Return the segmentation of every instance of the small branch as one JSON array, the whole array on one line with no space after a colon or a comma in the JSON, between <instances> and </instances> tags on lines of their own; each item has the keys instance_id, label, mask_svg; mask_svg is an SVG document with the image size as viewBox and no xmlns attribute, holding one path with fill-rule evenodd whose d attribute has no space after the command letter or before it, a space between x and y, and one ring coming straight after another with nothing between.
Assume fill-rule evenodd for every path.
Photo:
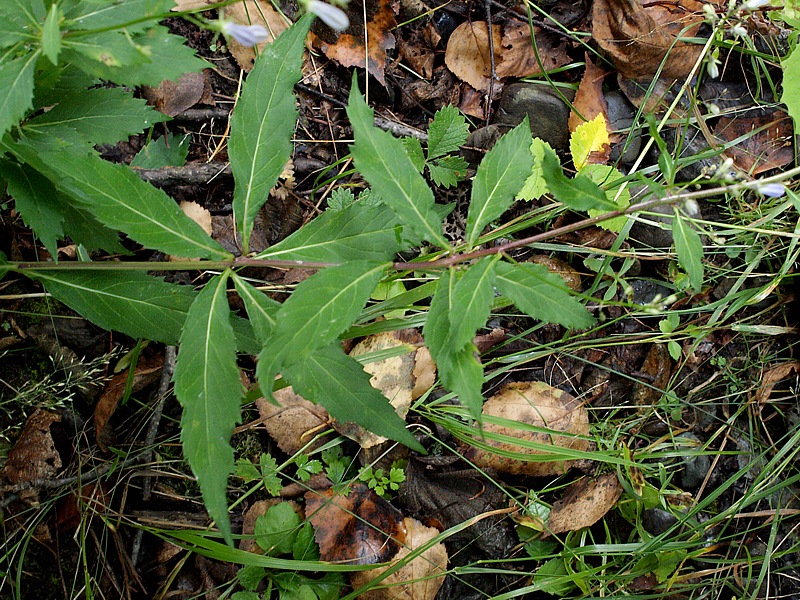
<instances>
[{"instance_id":1,"label":"small branch","mask_svg":"<svg viewBox=\"0 0 800 600\"><path fill-rule=\"evenodd\" d=\"M219 176L229 177L232 173L230 165L224 162L212 162L208 163L190 163L180 167L165 167L157 169L144 169L136 167L131 167L143 180L157 187L162 187L178 185L204 185Z\"/></svg>"}]
</instances>

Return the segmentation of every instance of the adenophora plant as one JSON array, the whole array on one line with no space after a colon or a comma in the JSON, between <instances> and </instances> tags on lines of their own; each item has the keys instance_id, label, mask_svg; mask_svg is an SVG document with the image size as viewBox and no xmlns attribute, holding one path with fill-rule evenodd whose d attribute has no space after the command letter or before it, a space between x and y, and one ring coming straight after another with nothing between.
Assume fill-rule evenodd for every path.
<instances>
[{"instance_id":1,"label":"adenophora plant","mask_svg":"<svg viewBox=\"0 0 800 600\"><path fill-rule=\"evenodd\" d=\"M278 372L303 396L324 406L335 419L356 422L377 433L421 450L385 397L369 385L369 375L341 349L338 338L361 319L366 304L381 280L404 270L430 270L440 276L425 288L432 298L423 331L443 382L477 420L481 414L483 371L472 339L485 323L497 293L534 318L575 328L590 327L595 320L559 277L538 264L514 264L502 251L534 241L534 237L492 249L479 249L484 229L510 206L535 167L530 130L526 122L505 135L483 159L474 178L463 252L457 254L442 234L443 210L422 175L426 160L406 144L373 126L373 113L354 84L347 111L354 130L353 161L381 202L355 201L327 211L288 238L256 256L235 259L196 225L161 191L141 181L130 168L101 160L93 145L121 140L164 118L120 88L92 87L97 77L128 86L157 83L204 66L180 41L145 17L167 8L151 0L134 0L109 5L106 11L92 12L79 0L52 3L46 10L43 0L18 0L0 5L0 35L3 54L0 70L0 173L19 212L54 258L58 239L68 236L81 246L81 262L24 264L3 262L0 271L18 271L42 283L50 294L102 327L180 347L174 377L176 394L183 407L182 438L184 452L200 484L206 505L228 544L232 542L226 497L227 479L235 464L229 437L240 416L242 393L236 359L237 351L258 355L257 377L262 391L269 398ZM235 182L233 209L245 256L256 216L292 152L291 139L297 115L292 90L299 79L304 41L314 15L306 15L259 55L232 115L229 154ZM651 206L684 201L693 194L656 200L623 210L586 175L566 178L553 152L543 148L536 166L545 188L571 208L612 212L583 222L582 226ZM206 262L165 263L167 269L219 270L200 291L147 275L154 263L92 262L87 251L124 252L118 232L147 248ZM239 267L257 264L298 265L321 267L319 272L300 284L284 304L277 303L236 274ZM698 235L676 210L676 237L682 265L697 281L702 251ZM437 136L431 135L427 155L432 176L449 178L443 149L463 124L453 118ZM391 262L398 253L420 246L429 243L431 261ZM230 282L243 302L248 318L231 314L228 300Z\"/></svg>"}]
</instances>

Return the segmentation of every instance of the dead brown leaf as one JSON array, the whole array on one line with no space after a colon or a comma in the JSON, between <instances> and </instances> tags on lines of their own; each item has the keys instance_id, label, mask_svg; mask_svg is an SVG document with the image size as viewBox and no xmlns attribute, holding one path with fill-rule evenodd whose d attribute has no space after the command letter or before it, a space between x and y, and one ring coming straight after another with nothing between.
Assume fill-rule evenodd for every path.
<instances>
[{"instance_id":1,"label":"dead brown leaf","mask_svg":"<svg viewBox=\"0 0 800 600\"><path fill-rule=\"evenodd\" d=\"M176 81L164 80L158 87L142 86L142 94L155 109L164 114L173 117L182 113L196 104L204 97L207 89L211 85L207 82L206 71L185 73Z\"/></svg>"},{"instance_id":2,"label":"dead brown leaf","mask_svg":"<svg viewBox=\"0 0 800 600\"><path fill-rule=\"evenodd\" d=\"M489 29L486 22L482 21L476 22L467 21L458 26L451 35L448 41L445 56L445 64L457 77L479 91L486 92L490 89L492 69L489 47ZM492 24L492 32L495 55L495 66L499 61L502 39L500 25Z\"/></svg>"},{"instance_id":3,"label":"dead brown leaf","mask_svg":"<svg viewBox=\"0 0 800 600\"><path fill-rule=\"evenodd\" d=\"M406 542L406 528L402 514L387 501L376 494L364 484L355 484L345 496L330 489L323 491L310 491L305 494L307 517L314 527L315 539L319 545L321 560L354 564L373 564L386 561L396 555L401 545Z\"/></svg>"},{"instance_id":4,"label":"dead brown leaf","mask_svg":"<svg viewBox=\"0 0 800 600\"><path fill-rule=\"evenodd\" d=\"M273 394L279 405L274 404L262 398L256 399L256 405L265 427L280 449L290 455L297 453L302 448L318 433L328 427L330 417L325 409L312 403L295 393L290 386L277 391Z\"/></svg>"},{"instance_id":5,"label":"dead brown leaf","mask_svg":"<svg viewBox=\"0 0 800 600\"><path fill-rule=\"evenodd\" d=\"M95 408L93 417L95 429L95 435L98 445L103 452L107 452L112 435L109 425L110 420L116 410L125 390L129 376L129 368L113 376L106 386ZM132 384L132 392L138 392L159 379L163 365L163 356L146 357L140 356L135 369Z\"/></svg>"},{"instance_id":6,"label":"dead brown leaf","mask_svg":"<svg viewBox=\"0 0 800 600\"><path fill-rule=\"evenodd\" d=\"M368 600L433 600L444 582L448 558L447 552L443 543L439 542L426 550L393 573L380 581L380 587L371 589L359 595L359 599ZM403 520L406 533L406 542L391 560L391 564L387 567L351 573L351 584L354 589L367 585L392 566L404 560L413 551L427 543L439 534L438 530L432 527L427 527L415 519L407 517Z\"/></svg>"},{"instance_id":7,"label":"dead brown leaf","mask_svg":"<svg viewBox=\"0 0 800 600\"><path fill-rule=\"evenodd\" d=\"M647 354L641 368L638 370L647 378L643 381L637 381L631 390L630 397L634 405L641 407L652 407L657 405L669 384L672 368L672 361L666 344L653 344Z\"/></svg>"},{"instance_id":8,"label":"dead brown leaf","mask_svg":"<svg viewBox=\"0 0 800 600\"><path fill-rule=\"evenodd\" d=\"M263 24L270 33L270 40L257 45L259 53L290 25L273 6L270 0L245 0L228 5L223 9L225 17L241 24ZM244 71L249 72L253 67L256 54L253 47L243 46L232 38L226 40L229 50Z\"/></svg>"},{"instance_id":9,"label":"dead brown leaf","mask_svg":"<svg viewBox=\"0 0 800 600\"><path fill-rule=\"evenodd\" d=\"M606 474L595 479L582 478L569 486L563 499L554 503L547 522L547 532L554 534L581 529L592 525L602 518L616 503L622 492L622 488L615 474Z\"/></svg>"},{"instance_id":10,"label":"dead brown leaf","mask_svg":"<svg viewBox=\"0 0 800 600\"><path fill-rule=\"evenodd\" d=\"M588 450L589 440L576 436L587 436L589 432L588 414L582 403L567 393L541 382L512 382L505 385L483 405L484 422L482 436L491 448L487 451L476 447L470 447L467 452L468 458L481 467L494 469L501 472L537 476L546 476L565 473L576 461L528 461L523 457L546 453L516 443L493 439L493 435L507 436L525 442L533 442L553 446L554 453L559 448ZM524 425L549 429L549 433L533 431L509 425L501 425L488 421L489 417L498 417ZM514 453L522 455L518 458L501 455L491 449L500 450L504 453Z\"/></svg>"},{"instance_id":11,"label":"dead brown leaf","mask_svg":"<svg viewBox=\"0 0 800 600\"><path fill-rule=\"evenodd\" d=\"M22 432L9 453L0 475L12 485L16 485L54 478L63 466L62 460L55 443L51 430L52 425L62 422L62 415L42 409L37 409L27 420ZM38 499L38 493L34 488L20 491L18 496L23 500L34 502Z\"/></svg>"},{"instance_id":12,"label":"dead brown leaf","mask_svg":"<svg viewBox=\"0 0 800 600\"><path fill-rule=\"evenodd\" d=\"M595 118L598 114L602 114L606 123L606 128L611 137L612 132L609 125L608 108L602 89L606 73L592 62L589 54L585 53L586 68L572 104L574 110L571 111L568 123L570 132L574 132L580 125Z\"/></svg>"},{"instance_id":13,"label":"dead brown leaf","mask_svg":"<svg viewBox=\"0 0 800 600\"><path fill-rule=\"evenodd\" d=\"M532 41L530 27L527 22L512 20L504 25L501 43L501 47L496 66L496 75L500 78L512 77L517 78L529 76L556 69L569 63L571 59L566 50L566 44L563 39L549 34L534 25L535 49Z\"/></svg>"},{"instance_id":14,"label":"dead brown leaf","mask_svg":"<svg viewBox=\"0 0 800 600\"><path fill-rule=\"evenodd\" d=\"M383 85L385 85L385 68L387 60L387 51L395 47L395 38L391 31L396 25L395 17L389 0L371 0L365 4L363 0L351 0L346 9L351 25L345 32L338 34L319 21L313 25L310 39L313 47L321 51L330 59L345 67L357 67L364 68ZM367 22L364 27L364 13L365 9Z\"/></svg>"},{"instance_id":15,"label":"dead brown leaf","mask_svg":"<svg viewBox=\"0 0 800 600\"><path fill-rule=\"evenodd\" d=\"M772 367L763 373L761 384L755 395L755 400L759 405L768 401L773 389L777 383L793 375L800 375L800 361L790 361Z\"/></svg>"},{"instance_id":16,"label":"dead brown leaf","mask_svg":"<svg viewBox=\"0 0 800 600\"><path fill-rule=\"evenodd\" d=\"M700 25L703 21L702 3L695 0L681 0L677 2L647 2L645 7L639 0L594 0L592 12L592 37L603 50L622 76L633 79L652 78L664 61L660 77L672 80L686 77L702 53L702 45L676 41L677 37L690 37L696 35Z\"/></svg>"},{"instance_id":17,"label":"dead brown leaf","mask_svg":"<svg viewBox=\"0 0 800 600\"><path fill-rule=\"evenodd\" d=\"M732 158L737 168L754 177L763 172L783 167L794 160L792 119L782 109L762 110L754 116L743 116L721 117L713 129L714 136L722 142L735 144L724 150L723 155Z\"/></svg>"}]
</instances>

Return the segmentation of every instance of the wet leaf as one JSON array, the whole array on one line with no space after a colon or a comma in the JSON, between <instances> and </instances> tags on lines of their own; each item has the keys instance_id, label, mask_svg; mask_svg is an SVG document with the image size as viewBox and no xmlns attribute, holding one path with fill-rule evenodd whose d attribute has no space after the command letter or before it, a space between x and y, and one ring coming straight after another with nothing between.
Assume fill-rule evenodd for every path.
<instances>
[{"instance_id":1,"label":"wet leaf","mask_svg":"<svg viewBox=\"0 0 800 600\"><path fill-rule=\"evenodd\" d=\"M586 68L572 104L573 108L568 121L570 131L574 132L578 126L593 119L601 113L608 124L607 104L602 89L606 73L593 63L588 51L585 55Z\"/></svg>"},{"instance_id":2,"label":"wet leaf","mask_svg":"<svg viewBox=\"0 0 800 600\"><path fill-rule=\"evenodd\" d=\"M305 494L307 519L314 525L315 538L320 548L321 560L353 564L374 564L392 559L406 540L406 528L402 514L387 501L376 494L363 484L354 484L346 495L339 495L331 489L320 491L310 491Z\"/></svg>"},{"instance_id":3,"label":"wet leaf","mask_svg":"<svg viewBox=\"0 0 800 600\"><path fill-rule=\"evenodd\" d=\"M155 109L164 114L173 117L182 113L196 104L201 100L208 85L205 72L190 72L183 75L176 81L164 80L158 87L143 86L142 94Z\"/></svg>"},{"instance_id":4,"label":"wet leaf","mask_svg":"<svg viewBox=\"0 0 800 600\"><path fill-rule=\"evenodd\" d=\"M448 559L447 551L443 543L439 542L424 551L405 564L399 569L378 582L376 586L388 586L368 590L362 593L358 597L365 600L387 600L401 598L412 600L433 600L444 582ZM390 565L384 568L352 573L351 578L351 585L355 589L368 585L392 566L404 560L413 551L428 543L440 533L437 529L425 526L415 519L407 517L403 521L406 531L405 543L391 560Z\"/></svg>"},{"instance_id":5,"label":"wet leaf","mask_svg":"<svg viewBox=\"0 0 800 600\"><path fill-rule=\"evenodd\" d=\"M595 479L582 478L568 487L563 499L556 502L550 512L546 528L548 532L554 534L581 529L592 525L601 519L614 506L621 495L622 488L615 474L607 474Z\"/></svg>"},{"instance_id":6,"label":"wet leaf","mask_svg":"<svg viewBox=\"0 0 800 600\"><path fill-rule=\"evenodd\" d=\"M723 156L733 158L736 167L752 176L788 165L794 159L792 122L784 111L776 109L762 109L753 116L741 115L730 117L721 117L713 128L713 133L716 138L730 146L723 151Z\"/></svg>"},{"instance_id":7,"label":"wet leaf","mask_svg":"<svg viewBox=\"0 0 800 600\"><path fill-rule=\"evenodd\" d=\"M595 118L578 126L570 137L570 149L575 167L580 170L588 164L606 164L610 153L610 141L606 119L602 113L598 113Z\"/></svg>"},{"instance_id":8,"label":"wet leaf","mask_svg":"<svg viewBox=\"0 0 800 600\"><path fill-rule=\"evenodd\" d=\"M483 435L487 448L471 447L468 452L469 459L482 467L491 468L504 473L543 476L565 473L575 462L569 459L555 460L551 457L544 460L537 460L537 455L557 453L560 448L584 451L589 448L589 441L585 437L589 432L588 412L581 402L567 393L541 382L512 382L504 385L498 392L483 404ZM498 439L498 436L505 436L512 439Z\"/></svg>"},{"instance_id":9,"label":"wet leaf","mask_svg":"<svg viewBox=\"0 0 800 600\"><path fill-rule=\"evenodd\" d=\"M572 60L566 51L566 44L561 37L546 33L538 26L533 26L533 32L536 48L533 43L529 23L512 20L504 24L501 42L502 47L496 66L496 75L500 78L512 77L519 78L539 74L545 71L551 71L567 64Z\"/></svg>"},{"instance_id":10,"label":"wet leaf","mask_svg":"<svg viewBox=\"0 0 800 600\"><path fill-rule=\"evenodd\" d=\"M38 408L27 420L19 437L9 453L0 475L13 485L51 479L60 471L63 465L61 457L56 447L51 428L62 421L62 415ZM34 489L20 491L20 498L29 501L35 501L38 497L38 492Z\"/></svg>"}]
</instances>

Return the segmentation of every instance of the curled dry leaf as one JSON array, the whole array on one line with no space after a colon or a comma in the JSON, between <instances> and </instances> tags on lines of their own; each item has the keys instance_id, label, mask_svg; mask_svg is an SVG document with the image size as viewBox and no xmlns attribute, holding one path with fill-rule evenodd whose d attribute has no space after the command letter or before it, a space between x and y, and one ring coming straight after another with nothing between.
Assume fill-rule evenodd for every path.
<instances>
[{"instance_id":1,"label":"curled dry leaf","mask_svg":"<svg viewBox=\"0 0 800 600\"><path fill-rule=\"evenodd\" d=\"M566 50L566 42L561 38L548 34L538 27L534 26L534 36L536 47L534 47L529 23L520 21L509 21L503 28L501 48L496 66L496 75L500 78L512 77L517 78L529 76L556 69L569 63L571 59Z\"/></svg>"},{"instance_id":2,"label":"curled dry leaf","mask_svg":"<svg viewBox=\"0 0 800 600\"><path fill-rule=\"evenodd\" d=\"M329 426L330 417L326 410L320 406L314 404L295 393L290 386L277 391L273 394L279 406L269 402L262 398L256 399L256 405L265 427L280 449L290 455L297 453L317 434ZM324 439L317 442L324 443Z\"/></svg>"},{"instance_id":3,"label":"curled dry leaf","mask_svg":"<svg viewBox=\"0 0 800 600\"><path fill-rule=\"evenodd\" d=\"M9 453L0 475L13 486L20 484L52 479L62 469L62 460L55 443L51 429L56 424L62 422L62 415L42 409L37 409L28 419L19 437ZM33 503L38 500L38 494L34 488L20 491L19 498Z\"/></svg>"},{"instance_id":4,"label":"curled dry leaf","mask_svg":"<svg viewBox=\"0 0 800 600\"><path fill-rule=\"evenodd\" d=\"M111 436L109 422L125 392L129 376L129 368L113 376L106 386L102 395L96 405L93 413L95 429L95 435L98 445L103 452L107 452ZM138 392L159 379L163 365L163 355L154 357L141 357L136 366L133 377L132 392Z\"/></svg>"},{"instance_id":5,"label":"curled dry leaf","mask_svg":"<svg viewBox=\"0 0 800 600\"><path fill-rule=\"evenodd\" d=\"M396 599L419 600L433 600L444 582L448 558L447 552L443 543L439 542L424 551L392 574L380 580L377 588L368 590L357 597L364 600L387 600ZM407 517L403 520L406 531L406 542L391 560L391 564L387 567L352 573L350 578L352 587L357 589L368 584L384 573L390 567L405 560L410 553L426 544L440 533L437 529L425 526L415 519Z\"/></svg>"},{"instance_id":6,"label":"curled dry leaf","mask_svg":"<svg viewBox=\"0 0 800 600\"><path fill-rule=\"evenodd\" d=\"M568 460L543 462L525 459L550 452L528 448L513 442L497 440L494 436L501 435L524 441L553 446L553 453L560 447L584 451L589 448L589 440L585 438L589 432L588 414L582 403L567 393L541 382L513 382L504 385L499 392L485 402L482 413L484 418L483 437L490 448L486 450L471 446L466 453L467 458L479 466L511 474L538 476L546 476L565 473L576 461ZM535 431L514 426L489 422L486 417L499 417L521 425L547 429L547 432ZM504 456L497 452L513 453L519 456Z\"/></svg>"},{"instance_id":7,"label":"curled dry leaf","mask_svg":"<svg viewBox=\"0 0 800 600\"><path fill-rule=\"evenodd\" d=\"M270 35L269 41L256 45L259 52L278 35L288 28L289 24L273 6L269 0L245 0L227 5L224 9L224 17L240 24L260 24L266 27ZM242 69L247 72L252 70L256 55L254 48L241 45L235 40L231 38L226 40L230 51Z\"/></svg>"},{"instance_id":8,"label":"curled dry leaf","mask_svg":"<svg viewBox=\"0 0 800 600\"><path fill-rule=\"evenodd\" d=\"M621 495L622 488L615 474L607 474L595 479L583 478L571 484L567 489L565 496L554 504L547 522L547 531L552 534L574 531L592 525L601 519L614 506Z\"/></svg>"},{"instance_id":9,"label":"curled dry leaf","mask_svg":"<svg viewBox=\"0 0 800 600\"><path fill-rule=\"evenodd\" d=\"M639 371L645 377L644 381L637 381L631 389L630 396L633 404L640 407L652 407L657 405L669 384L672 368L672 362L666 344L653 344L647 354L643 364Z\"/></svg>"},{"instance_id":10,"label":"curled dry leaf","mask_svg":"<svg viewBox=\"0 0 800 600\"><path fill-rule=\"evenodd\" d=\"M451 35L448 41L445 56L445 62L450 71L460 79L479 91L488 92L491 83L492 65L489 48L489 29L486 22L482 21L476 22L467 21L458 26ZM499 61L499 55L502 39L500 25L492 25L492 32L495 55L495 66Z\"/></svg>"},{"instance_id":11,"label":"curled dry leaf","mask_svg":"<svg viewBox=\"0 0 800 600\"><path fill-rule=\"evenodd\" d=\"M142 93L149 103L158 111L171 117L181 114L199 102L206 96L213 102L207 91L210 91L210 85L207 80L206 71L185 73L176 81L166 80L161 82L158 87L142 86Z\"/></svg>"},{"instance_id":12,"label":"curled dry leaf","mask_svg":"<svg viewBox=\"0 0 800 600\"><path fill-rule=\"evenodd\" d=\"M404 354L365 364L363 369L372 375L370 382L373 387L381 391L390 401L398 415L404 418L412 402L430 388L435 380L435 366L427 348L423 346L423 338L415 328L382 333L369 336L357 343L349 353L352 358L405 346L409 350ZM371 448L387 439L374 434L353 423L335 423L334 427L342 434L356 441L364 448Z\"/></svg>"},{"instance_id":13,"label":"curled dry leaf","mask_svg":"<svg viewBox=\"0 0 800 600\"><path fill-rule=\"evenodd\" d=\"M323 491L310 491L305 494L306 504L306 516L313 526L315 538L320 548L321 560L354 564L373 564L386 561L396 555L402 544L406 543L406 527L402 514L387 501L376 494L364 484L355 484L345 496L330 489Z\"/></svg>"},{"instance_id":14,"label":"curled dry leaf","mask_svg":"<svg viewBox=\"0 0 800 600\"><path fill-rule=\"evenodd\" d=\"M645 8L639 0L594 0L592 11L592 37L606 54L623 77L634 79L647 78L651 80L664 60L660 76L670 80L686 78L702 53L702 45L675 40L679 37L693 37L704 20L702 8L703 3L696 0L683 0L666 3L651 3Z\"/></svg>"},{"instance_id":15,"label":"curled dry leaf","mask_svg":"<svg viewBox=\"0 0 800 600\"><path fill-rule=\"evenodd\" d=\"M340 34L321 23L314 23L310 37L313 47L321 51L330 59L345 67L354 66L367 69L370 74L381 83L385 85L385 67L387 59L387 51L395 47L395 37L391 32L397 25L394 14L389 0L370 0L364 4L363 0L351 0L347 6L347 12L350 22L350 27ZM367 18L365 37L364 24L364 13Z\"/></svg>"},{"instance_id":16,"label":"curled dry leaf","mask_svg":"<svg viewBox=\"0 0 800 600\"><path fill-rule=\"evenodd\" d=\"M800 375L800 361L792 361L783 363L770 368L762 374L762 381L755 395L755 400L759 405L767 402L776 384L781 381L793 375Z\"/></svg>"}]
</instances>

